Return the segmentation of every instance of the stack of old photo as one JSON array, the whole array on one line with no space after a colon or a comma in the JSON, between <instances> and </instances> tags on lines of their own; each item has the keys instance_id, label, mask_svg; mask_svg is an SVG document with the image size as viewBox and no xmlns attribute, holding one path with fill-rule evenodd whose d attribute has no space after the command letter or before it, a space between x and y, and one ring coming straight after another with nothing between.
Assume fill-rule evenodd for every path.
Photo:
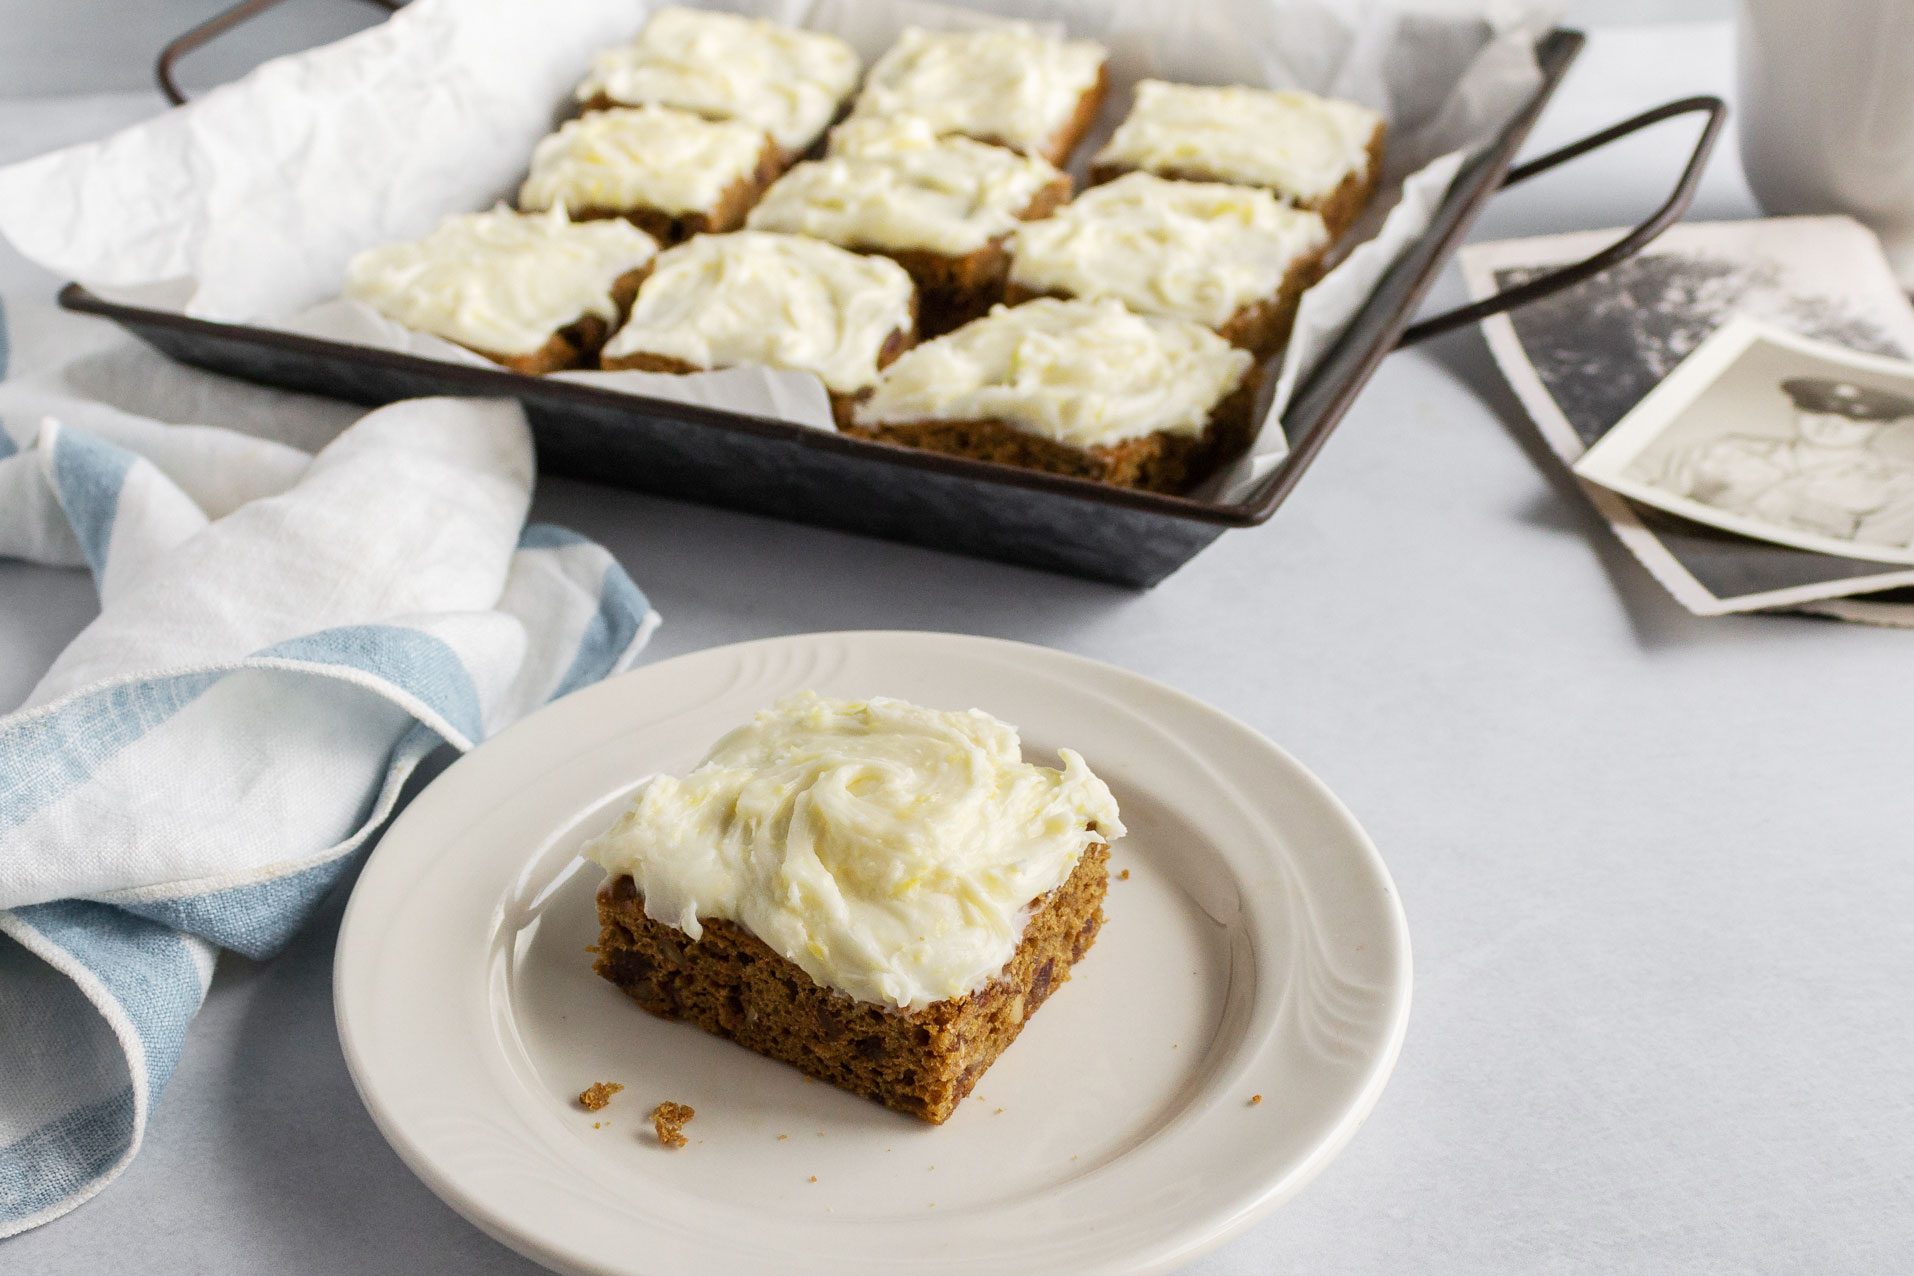
<instances>
[{"instance_id":1,"label":"stack of old photo","mask_svg":"<svg viewBox=\"0 0 1914 1276\"><path fill-rule=\"evenodd\" d=\"M1546 442L1575 472L1619 538L1678 600L1699 615L1791 607L1871 623L1914 625L1914 362L1914 314L1871 232L1845 217L1803 217L1678 227L1636 258L1594 279L1485 324L1491 350ZM1596 232L1483 245L1463 255L1471 289L1479 298L1581 258L1614 237Z\"/></svg>"},{"instance_id":2,"label":"stack of old photo","mask_svg":"<svg viewBox=\"0 0 1914 1276\"><path fill-rule=\"evenodd\" d=\"M943 30L906 26L870 65L838 35L725 12L659 8L628 43L597 54L575 88L572 117L537 145L513 206L456 214L419 239L373 247L350 263L345 295L412 331L445 340L523 375L589 370L680 376L751 366L813 374L825 385L837 429L869 440L1145 489L1186 492L1250 446L1264 363L1282 356L1303 292L1320 278L1335 244L1370 204L1382 171L1385 119L1369 107L1290 89L1143 81L1111 110L1109 140L1093 155L1081 154L1111 91L1108 49L1014 20ZM1094 189L1077 194L1073 161Z\"/></svg>"}]
</instances>

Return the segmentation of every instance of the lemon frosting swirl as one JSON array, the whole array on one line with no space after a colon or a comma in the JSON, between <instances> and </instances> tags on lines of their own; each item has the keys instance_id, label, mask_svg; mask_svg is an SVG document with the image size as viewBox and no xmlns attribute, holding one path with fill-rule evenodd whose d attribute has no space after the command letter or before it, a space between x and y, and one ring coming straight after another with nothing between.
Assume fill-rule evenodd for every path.
<instances>
[{"instance_id":1,"label":"lemon frosting swirl","mask_svg":"<svg viewBox=\"0 0 1914 1276\"><path fill-rule=\"evenodd\" d=\"M842 245L883 250L918 249L958 257L980 249L1018 225L1018 216L1062 173L1047 161L959 136L940 136L923 118L909 117L855 119L834 130L827 158L798 165L773 185L748 219L750 227L814 236Z\"/></svg>"},{"instance_id":2,"label":"lemon frosting swirl","mask_svg":"<svg viewBox=\"0 0 1914 1276\"><path fill-rule=\"evenodd\" d=\"M1161 172L1173 171L1269 188L1290 199L1309 202L1327 197L1348 175L1368 173L1368 149L1383 117L1366 107L1297 90L1270 90L1239 86L1212 87L1145 80L1138 83L1132 110L1096 157L1094 162Z\"/></svg>"},{"instance_id":3,"label":"lemon frosting swirl","mask_svg":"<svg viewBox=\"0 0 1914 1276\"><path fill-rule=\"evenodd\" d=\"M803 150L824 130L857 83L861 62L853 47L838 37L733 14L672 7L657 10L634 43L601 52L575 94L582 103L601 96L623 105L659 103L714 117L746 120L770 134L787 151Z\"/></svg>"},{"instance_id":4,"label":"lemon frosting swirl","mask_svg":"<svg viewBox=\"0 0 1914 1276\"><path fill-rule=\"evenodd\" d=\"M997 306L986 317L906 352L883 372L871 396L855 407L854 420L865 425L940 420L996 420L1067 445L1086 448L1158 432L1193 436L1203 432L1216 405L1239 386L1252 365L1252 357L1201 325L1183 319L1135 314L1113 299L1089 301L1044 298L1013 307Z\"/></svg>"},{"instance_id":5,"label":"lemon frosting swirl","mask_svg":"<svg viewBox=\"0 0 1914 1276\"><path fill-rule=\"evenodd\" d=\"M674 213L710 211L731 186L754 176L767 144L766 135L753 124L708 118L669 107L650 105L592 112L569 122L539 142L519 196L520 207L539 211L561 204L571 209L625 210L648 208Z\"/></svg>"},{"instance_id":6,"label":"lemon frosting swirl","mask_svg":"<svg viewBox=\"0 0 1914 1276\"><path fill-rule=\"evenodd\" d=\"M904 114L920 115L937 131L997 141L1021 151L1042 151L1077 108L1080 98L1096 84L1107 56L1103 47L1091 41L1054 39L1028 23L1008 22L970 31L936 32L909 26L873 66L853 110L853 118L881 118Z\"/></svg>"},{"instance_id":7,"label":"lemon frosting swirl","mask_svg":"<svg viewBox=\"0 0 1914 1276\"><path fill-rule=\"evenodd\" d=\"M1297 261L1326 247L1329 237L1319 214L1285 206L1269 190L1215 183L1165 180L1145 173L1133 173L1091 189L1047 219L1021 224L1013 234L1011 280L1035 292L1063 293L1083 298L1112 297L1141 312L1180 316L1215 328L1245 307L1274 298Z\"/></svg>"},{"instance_id":8,"label":"lemon frosting swirl","mask_svg":"<svg viewBox=\"0 0 1914 1276\"><path fill-rule=\"evenodd\" d=\"M642 353L666 356L706 369L752 364L814 372L834 392L855 393L876 379L878 356L891 333L912 328L914 288L906 271L887 258L863 256L817 240L753 231L700 236L660 254L633 307L629 320L603 349L606 358Z\"/></svg>"},{"instance_id":9,"label":"lemon frosting swirl","mask_svg":"<svg viewBox=\"0 0 1914 1276\"><path fill-rule=\"evenodd\" d=\"M500 206L486 212L450 216L422 239L380 245L359 253L348 263L345 293L411 329L433 334L486 354L521 355L536 352L560 330L590 314L615 324L619 313L612 289L618 278L644 266L658 252L655 240L622 219L571 223L562 207L544 213L522 214Z\"/></svg>"},{"instance_id":10,"label":"lemon frosting swirl","mask_svg":"<svg viewBox=\"0 0 1914 1276\"><path fill-rule=\"evenodd\" d=\"M972 992L989 982L1015 954L1033 902L1062 884L1088 846L1124 835L1109 787L1072 750L1060 750L1060 770L1025 762L1016 729L981 711L944 712L892 699L834 700L804 693L783 700L719 741L689 774L650 779L610 830L587 845L583 853L613 876L631 875L651 917L698 939L704 918L737 922L817 981L863 1001L913 1009Z\"/></svg>"}]
</instances>

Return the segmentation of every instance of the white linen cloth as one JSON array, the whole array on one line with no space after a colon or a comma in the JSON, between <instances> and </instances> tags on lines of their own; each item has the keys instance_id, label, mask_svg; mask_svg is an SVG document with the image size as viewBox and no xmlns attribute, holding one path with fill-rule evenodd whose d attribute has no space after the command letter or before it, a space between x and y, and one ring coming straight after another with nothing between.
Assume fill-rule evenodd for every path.
<instances>
[{"instance_id":1,"label":"white linen cloth","mask_svg":"<svg viewBox=\"0 0 1914 1276\"><path fill-rule=\"evenodd\" d=\"M628 666L656 621L645 598L607 551L559 528L525 524L535 468L524 412L512 401L421 399L369 412L312 455L287 443L218 427L161 423L96 403L63 400L47 380L0 384L0 555L93 572L102 612L56 660L19 710L0 719L0 936L0 1033L0 1237L57 1217L97 1192L129 1163L205 992L220 946L264 958L285 944L394 808L406 777L442 744L463 751L534 707ZM244 389L178 368L165 374L217 404ZM275 432L296 437L330 428L291 411ZM54 979L71 980L98 1017L76 1016Z\"/></svg>"}]
</instances>

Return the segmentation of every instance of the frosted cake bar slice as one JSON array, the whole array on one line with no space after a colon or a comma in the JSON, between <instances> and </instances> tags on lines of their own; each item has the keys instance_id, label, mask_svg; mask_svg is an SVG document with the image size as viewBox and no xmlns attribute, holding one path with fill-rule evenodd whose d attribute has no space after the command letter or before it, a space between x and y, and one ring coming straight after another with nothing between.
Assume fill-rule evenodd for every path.
<instances>
[{"instance_id":1,"label":"frosted cake bar slice","mask_svg":"<svg viewBox=\"0 0 1914 1276\"><path fill-rule=\"evenodd\" d=\"M1048 161L958 136L940 136L921 117L851 119L833 131L827 158L798 165L776 182L747 219L751 228L808 235L852 250L885 254L907 269L920 290L923 330L938 333L980 314L1000 298L1008 262L1004 240L1021 220L1045 216L1069 195L1069 178Z\"/></svg>"},{"instance_id":2,"label":"frosted cake bar slice","mask_svg":"<svg viewBox=\"0 0 1914 1276\"><path fill-rule=\"evenodd\" d=\"M602 367L684 374L750 364L815 373L824 383L838 419L845 419L853 401L872 385L880 369L913 341L915 296L908 273L887 258L859 255L815 239L743 230L729 235L702 235L660 254L624 325L604 346Z\"/></svg>"},{"instance_id":3,"label":"frosted cake bar slice","mask_svg":"<svg viewBox=\"0 0 1914 1276\"><path fill-rule=\"evenodd\" d=\"M1042 157L1062 167L1092 124L1107 89L1106 49L1091 41L1053 38L1027 23L1002 23L970 31L938 32L910 26L873 66L853 109L853 118L920 116L937 132L959 134Z\"/></svg>"},{"instance_id":4,"label":"frosted cake bar slice","mask_svg":"<svg viewBox=\"0 0 1914 1276\"><path fill-rule=\"evenodd\" d=\"M1302 291L1317 278L1330 237L1319 214L1286 206L1265 189L1166 179L1135 172L1090 190L1046 219L1019 226L1012 238L1008 299L1012 304L1041 295L1117 299L1135 311L1179 317L1203 324L1237 345L1258 354L1270 353L1286 339Z\"/></svg>"},{"instance_id":5,"label":"frosted cake bar slice","mask_svg":"<svg viewBox=\"0 0 1914 1276\"><path fill-rule=\"evenodd\" d=\"M671 107L649 105L596 111L570 121L538 144L518 201L521 208L536 211L563 205L576 220L621 216L665 244L677 243L693 234L734 230L781 168L779 146L756 126L733 120L713 120Z\"/></svg>"},{"instance_id":6,"label":"frosted cake bar slice","mask_svg":"<svg viewBox=\"0 0 1914 1276\"><path fill-rule=\"evenodd\" d=\"M1238 86L1204 86L1141 80L1128 115L1094 159L1091 182L1107 181L1127 171L1142 170L1164 177L1265 187L1289 203L1321 214L1332 236L1338 236L1359 217L1376 187L1383 161L1385 122L1379 113L1357 104L1294 90L1272 90Z\"/></svg>"},{"instance_id":7,"label":"frosted cake bar slice","mask_svg":"<svg viewBox=\"0 0 1914 1276\"><path fill-rule=\"evenodd\" d=\"M377 246L357 254L349 263L344 293L409 328L447 339L519 372L538 374L586 365L626 311L659 247L651 237L625 221L571 222L562 209L528 215L501 207L487 212L449 216L424 238Z\"/></svg>"},{"instance_id":8,"label":"frosted cake bar slice","mask_svg":"<svg viewBox=\"0 0 1914 1276\"><path fill-rule=\"evenodd\" d=\"M1111 791L1072 750L1059 750L1060 769L1025 761L1016 729L981 711L939 711L892 699L832 700L807 692L785 699L720 740L693 770L648 781L612 829L584 849L608 874L596 900L600 931L595 970L656 1016L682 1020L926 1122L942 1123L1086 955L1102 927L1109 844L1125 834Z\"/></svg>"},{"instance_id":9,"label":"frosted cake bar slice","mask_svg":"<svg viewBox=\"0 0 1914 1276\"><path fill-rule=\"evenodd\" d=\"M649 104L668 105L716 119L736 119L756 126L775 139L787 163L808 149L832 122L857 85L861 60L848 43L834 36L728 13L672 7L656 11L633 43L600 53L575 95L586 110Z\"/></svg>"},{"instance_id":10,"label":"frosted cake bar slice","mask_svg":"<svg viewBox=\"0 0 1914 1276\"><path fill-rule=\"evenodd\" d=\"M885 370L871 395L855 407L848 432L860 437L1150 490L1181 491L1248 444L1256 380L1252 356L1199 324L1177 318L1135 314L1113 299L1090 301L1044 298L1013 307L999 306L982 318L907 352Z\"/></svg>"}]
</instances>

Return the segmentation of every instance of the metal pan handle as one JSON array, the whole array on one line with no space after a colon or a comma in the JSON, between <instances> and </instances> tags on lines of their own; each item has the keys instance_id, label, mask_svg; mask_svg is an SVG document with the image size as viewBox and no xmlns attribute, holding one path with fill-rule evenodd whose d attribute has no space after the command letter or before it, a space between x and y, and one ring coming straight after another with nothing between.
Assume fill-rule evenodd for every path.
<instances>
[{"instance_id":1,"label":"metal pan handle","mask_svg":"<svg viewBox=\"0 0 1914 1276\"><path fill-rule=\"evenodd\" d=\"M1705 95L1680 99L1642 113L1510 170L1502 184L1504 189L1659 122L1686 114L1705 113L1707 118L1672 194L1658 210L1617 241L1582 261L1544 274L1478 301L1448 311L1413 324L1402 332L1398 349L1511 310L1578 284L1633 256L1675 222L1687 211L1711 152L1726 119L1727 107L1720 98Z\"/></svg>"},{"instance_id":2,"label":"metal pan handle","mask_svg":"<svg viewBox=\"0 0 1914 1276\"><path fill-rule=\"evenodd\" d=\"M173 70L180 58L212 42L232 29L277 6L283 0L243 0L220 12L168 43L159 54L155 67L155 74L161 91L172 105L181 105L188 99L176 82ZM366 0L388 11L395 11L401 7L402 0Z\"/></svg>"}]
</instances>

